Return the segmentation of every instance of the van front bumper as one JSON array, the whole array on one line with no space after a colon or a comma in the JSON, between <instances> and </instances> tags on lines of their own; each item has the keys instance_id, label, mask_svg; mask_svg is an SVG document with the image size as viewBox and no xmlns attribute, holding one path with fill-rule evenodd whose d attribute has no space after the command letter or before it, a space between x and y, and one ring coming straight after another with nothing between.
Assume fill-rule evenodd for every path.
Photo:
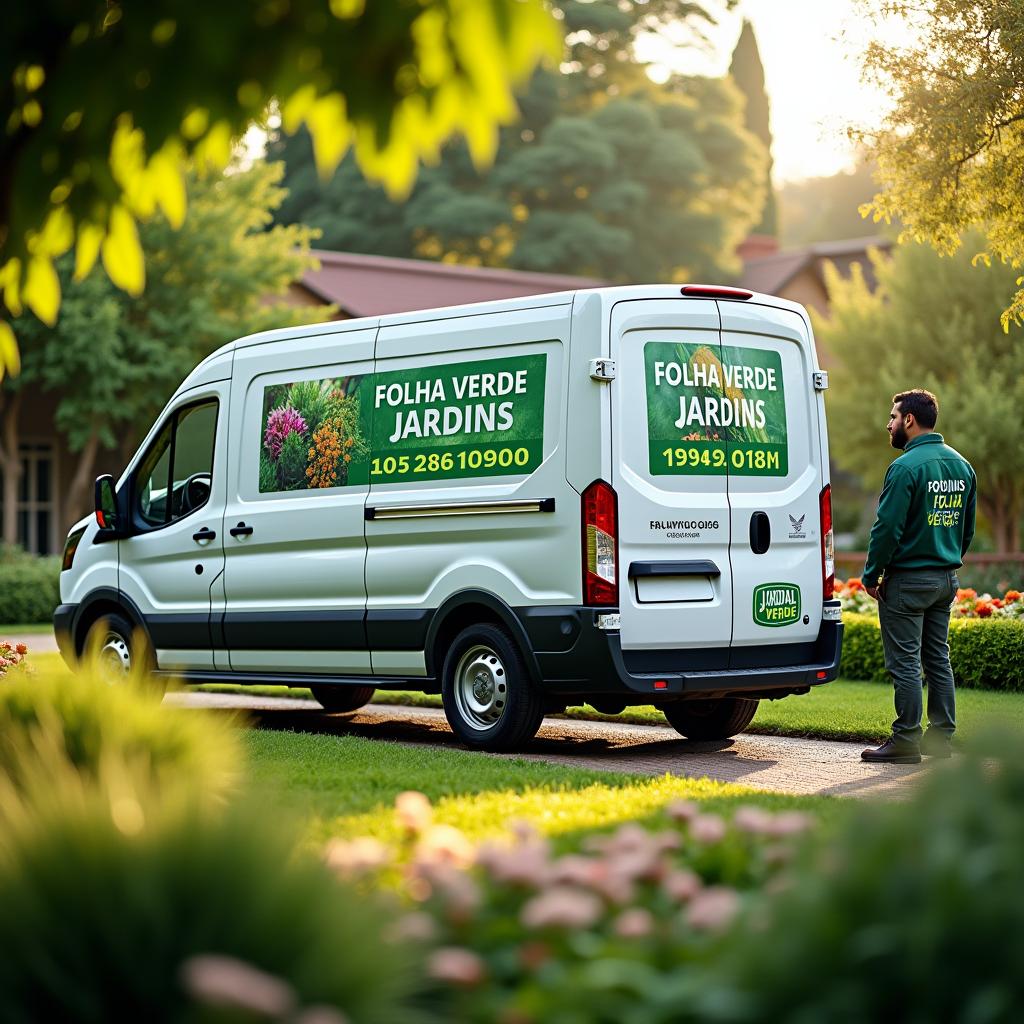
<instances>
[{"instance_id":1,"label":"van front bumper","mask_svg":"<svg viewBox=\"0 0 1024 1024\"><path fill-rule=\"evenodd\" d=\"M79 604L60 604L56 609L53 616L54 633L59 650L65 662L69 665L73 663L76 653L73 639L75 619L79 608Z\"/></svg>"},{"instance_id":2,"label":"van front bumper","mask_svg":"<svg viewBox=\"0 0 1024 1024\"><path fill-rule=\"evenodd\" d=\"M646 702L657 703L659 698L743 696L750 697L779 697L831 681L839 675L843 629L842 622L823 621L817 638L813 642L738 648L665 649L653 651L622 651L619 632L598 629L597 616L611 610L574 609L574 643L562 651L544 650L530 639L545 692L564 696L615 695L636 704L635 696L643 696ZM528 619L523 624L528 634L535 634Z\"/></svg>"}]
</instances>

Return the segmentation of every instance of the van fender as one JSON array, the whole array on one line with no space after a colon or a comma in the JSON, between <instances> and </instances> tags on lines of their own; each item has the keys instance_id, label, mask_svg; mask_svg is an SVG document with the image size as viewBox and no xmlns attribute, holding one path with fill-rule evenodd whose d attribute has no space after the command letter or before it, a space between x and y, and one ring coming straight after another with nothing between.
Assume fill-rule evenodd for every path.
<instances>
[{"instance_id":1,"label":"van fender","mask_svg":"<svg viewBox=\"0 0 1024 1024\"><path fill-rule=\"evenodd\" d=\"M94 613L99 606L116 606L144 633L149 647L153 648L152 637L144 616L133 600L117 589L102 586L92 591L80 602L72 624L72 634L76 653L81 654L85 638L79 635L83 622L90 622L103 616Z\"/></svg>"},{"instance_id":2,"label":"van fender","mask_svg":"<svg viewBox=\"0 0 1024 1024\"><path fill-rule=\"evenodd\" d=\"M438 642L451 639L464 628L477 620L470 613L473 606L483 606L509 631L519 647L532 682L539 686L543 680L527 634L516 613L500 598L489 592L480 590L464 590L451 595L441 604L432 617L426 636L425 656L428 675L440 680L443 667L443 655L440 660L436 657Z\"/></svg>"}]
</instances>

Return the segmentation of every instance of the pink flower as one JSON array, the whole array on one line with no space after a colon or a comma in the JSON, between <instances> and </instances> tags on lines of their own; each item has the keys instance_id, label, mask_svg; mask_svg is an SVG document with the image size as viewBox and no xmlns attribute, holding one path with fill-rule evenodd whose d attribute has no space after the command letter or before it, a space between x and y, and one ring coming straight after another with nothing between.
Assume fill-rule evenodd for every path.
<instances>
[{"instance_id":1,"label":"pink flower","mask_svg":"<svg viewBox=\"0 0 1024 1024\"><path fill-rule=\"evenodd\" d=\"M703 887L700 879L694 872L684 869L670 871L662 881L662 886L665 892L674 900L678 902L684 902L691 899Z\"/></svg>"},{"instance_id":2,"label":"pink flower","mask_svg":"<svg viewBox=\"0 0 1024 1024\"><path fill-rule=\"evenodd\" d=\"M181 969L183 985L192 997L202 1003L245 1011L264 1017L284 1018L291 1015L296 1003L295 993L286 982L233 957L217 955L197 955L186 960Z\"/></svg>"},{"instance_id":3,"label":"pink flower","mask_svg":"<svg viewBox=\"0 0 1024 1024\"><path fill-rule=\"evenodd\" d=\"M428 974L434 979L461 987L473 987L483 981L486 973L484 962L480 957L468 950L457 947L442 947L431 954L427 966Z\"/></svg>"},{"instance_id":4,"label":"pink flower","mask_svg":"<svg viewBox=\"0 0 1024 1024\"><path fill-rule=\"evenodd\" d=\"M531 833L530 838L510 846L504 846L492 843L484 843L477 852L477 863L486 870L494 881L502 884L532 888L539 888L548 883L551 873L549 845L545 840L538 838Z\"/></svg>"},{"instance_id":5,"label":"pink flower","mask_svg":"<svg viewBox=\"0 0 1024 1024\"><path fill-rule=\"evenodd\" d=\"M434 920L429 914L417 911L405 914L388 931L388 937L391 941L404 942L429 942L437 937L437 927Z\"/></svg>"},{"instance_id":6,"label":"pink flower","mask_svg":"<svg viewBox=\"0 0 1024 1024\"><path fill-rule=\"evenodd\" d=\"M432 821L432 808L429 800L423 793L416 791L406 791L397 795L395 799L396 816L400 825L411 833L419 833L426 829Z\"/></svg>"},{"instance_id":7,"label":"pink flower","mask_svg":"<svg viewBox=\"0 0 1024 1024\"><path fill-rule=\"evenodd\" d=\"M780 837L798 834L807 830L813 825L813 819L806 814L796 811L789 811L775 815L771 820L767 834L776 837Z\"/></svg>"},{"instance_id":8,"label":"pink flower","mask_svg":"<svg viewBox=\"0 0 1024 1024\"><path fill-rule=\"evenodd\" d=\"M301 414L289 405L272 411L268 416L264 439L264 446L267 450L272 460L277 460L285 440L292 433L302 434L306 432L307 426Z\"/></svg>"},{"instance_id":9,"label":"pink flower","mask_svg":"<svg viewBox=\"0 0 1024 1024\"><path fill-rule=\"evenodd\" d=\"M701 812L699 806L696 802L677 799L670 802L665 809L667 814L672 820L680 822L689 822Z\"/></svg>"},{"instance_id":10,"label":"pink flower","mask_svg":"<svg viewBox=\"0 0 1024 1024\"><path fill-rule=\"evenodd\" d=\"M753 834L769 834L773 823L773 815L757 806L743 806L737 810L733 818L734 825L741 830Z\"/></svg>"},{"instance_id":11,"label":"pink flower","mask_svg":"<svg viewBox=\"0 0 1024 1024\"><path fill-rule=\"evenodd\" d=\"M332 839L325 849L325 860L328 867L343 877L353 877L374 871L384 866L389 860L388 850L378 841L370 837L359 837L350 841L339 839Z\"/></svg>"},{"instance_id":12,"label":"pink flower","mask_svg":"<svg viewBox=\"0 0 1024 1024\"><path fill-rule=\"evenodd\" d=\"M712 814L701 814L691 820L689 827L690 836L697 842L705 844L711 844L719 842L726 836L726 822L720 816Z\"/></svg>"},{"instance_id":13,"label":"pink flower","mask_svg":"<svg viewBox=\"0 0 1024 1024\"><path fill-rule=\"evenodd\" d=\"M651 934L654 928L654 919L650 912L642 908L632 908L621 913L616 919L613 926L616 934L623 938L642 938Z\"/></svg>"},{"instance_id":14,"label":"pink flower","mask_svg":"<svg viewBox=\"0 0 1024 1024\"><path fill-rule=\"evenodd\" d=\"M728 925L739 909L739 896L734 890L721 886L714 886L702 890L694 896L690 902L686 916L687 923L693 928L705 930L718 930Z\"/></svg>"},{"instance_id":15,"label":"pink flower","mask_svg":"<svg viewBox=\"0 0 1024 1024\"><path fill-rule=\"evenodd\" d=\"M542 892L526 903L519 918L524 926L534 928L560 927L570 929L588 928L597 921L601 913L601 904L598 898L591 893L575 887L565 886L554 886Z\"/></svg>"},{"instance_id":16,"label":"pink flower","mask_svg":"<svg viewBox=\"0 0 1024 1024\"><path fill-rule=\"evenodd\" d=\"M432 825L422 833L416 851L417 860L428 864L464 867L473 863L475 858L474 847L462 832L452 826L441 824Z\"/></svg>"}]
</instances>

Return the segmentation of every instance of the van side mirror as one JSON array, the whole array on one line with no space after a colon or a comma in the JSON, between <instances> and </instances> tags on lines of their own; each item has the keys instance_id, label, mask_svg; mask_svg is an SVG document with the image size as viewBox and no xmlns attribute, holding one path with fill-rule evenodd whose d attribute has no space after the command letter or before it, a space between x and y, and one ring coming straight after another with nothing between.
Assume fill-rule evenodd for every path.
<instances>
[{"instance_id":1,"label":"van side mirror","mask_svg":"<svg viewBox=\"0 0 1024 1024\"><path fill-rule=\"evenodd\" d=\"M95 484L95 514L97 522L101 530L113 533L117 532L119 527L116 497L113 477L108 474L97 477Z\"/></svg>"}]
</instances>

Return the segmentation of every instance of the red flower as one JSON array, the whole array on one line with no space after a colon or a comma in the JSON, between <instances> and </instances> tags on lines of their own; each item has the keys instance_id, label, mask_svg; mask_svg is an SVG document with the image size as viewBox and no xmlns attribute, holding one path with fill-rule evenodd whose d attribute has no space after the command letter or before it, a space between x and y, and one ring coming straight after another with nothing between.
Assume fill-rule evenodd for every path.
<instances>
[{"instance_id":1,"label":"red flower","mask_svg":"<svg viewBox=\"0 0 1024 1024\"><path fill-rule=\"evenodd\" d=\"M993 606L988 602L982 600L977 602L974 611L977 616L983 618L991 616L993 612Z\"/></svg>"},{"instance_id":2,"label":"red flower","mask_svg":"<svg viewBox=\"0 0 1024 1024\"><path fill-rule=\"evenodd\" d=\"M1000 599L996 598L991 601L993 608L1000 608L1000 609L1004 607L1004 602Z\"/></svg>"},{"instance_id":3,"label":"red flower","mask_svg":"<svg viewBox=\"0 0 1024 1024\"><path fill-rule=\"evenodd\" d=\"M19 643L15 646L15 650L18 655L23 656L28 653L28 647L23 643Z\"/></svg>"},{"instance_id":4,"label":"red flower","mask_svg":"<svg viewBox=\"0 0 1024 1024\"><path fill-rule=\"evenodd\" d=\"M852 593L865 589L861 579L856 577L853 577L848 580L846 585Z\"/></svg>"}]
</instances>

